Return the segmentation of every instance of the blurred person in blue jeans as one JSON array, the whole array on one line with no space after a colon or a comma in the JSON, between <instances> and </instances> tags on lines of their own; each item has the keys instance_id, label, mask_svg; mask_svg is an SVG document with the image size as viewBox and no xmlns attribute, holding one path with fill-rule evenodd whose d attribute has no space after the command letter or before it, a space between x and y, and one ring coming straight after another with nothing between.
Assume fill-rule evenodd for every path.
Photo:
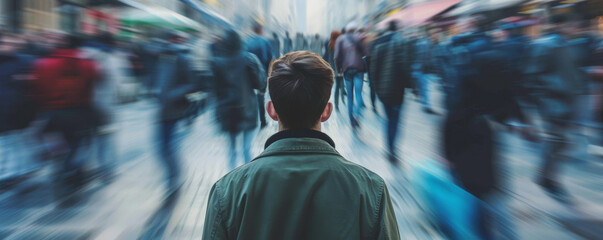
<instances>
[{"instance_id":1,"label":"blurred person in blue jeans","mask_svg":"<svg viewBox=\"0 0 603 240\"><path fill-rule=\"evenodd\" d=\"M397 32L396 22L391 22L386 33L374 41L371 46L371 63L369 71L375 90L376 94L384 105L387 118L386 131L388 150L387 158L391 163L396 164L399 160L399 156L396 150L396 140L398 136L399 121L406 88L411 88L413 83L411 75L412 69L414 46L406 39L402 38L401 33Z\"/></svg>"},{"instance_id":2,"label":"blurred person in blue jeans","mask_svg":"<svg viewBox=\"0 0 603 240\"><path fill-rule=\"evenodd\" d=\"M243 47L243 43L238 33L233 30L228 30L220 43L214 45L214 58L212 62L212 68L216 82L216 90L217 106L216 113L217 119L222 131L229 134L230 146L230 166L233 170L237 165L237 138L242 132L243 136L242 150L245 163L251 161L250 149L254 134L258 124L258 106L260 103L254 92L266 88L264 67L260 61L254 54L244 51Z\"/></svg>"},{"instance_id":3,"label":"blurred person in blue jeans","mask_svg":"<svg viewBox=\"0 0 603 240\"><path fill-rule=\"evenodd\" d=\"M273 58L273 52L271 44L268 40L262 37L263 33L263 27L257 22L253 27L253 35L246 40L246 45L247 51L255 55L259 60L262 65L264 72L267 72L269 68ZM267 125L265 114L265 110L263 106L265 101L265 87L257 93L258 109L259 110L260 126L262 128L266 127Z\"/></svg>"},{"instance_id":4,"label":"blurred person in blue jeans","mask_svg":"<svg viewBox=\"0 0 603 240\"><path fill-rule=\"evenodd\" d=\"M352 128L355 130L359 127L359 123L358 119L361 115L361 110L364 105L362 97L362 91L365 71L365 65L362 59L365 54L365 50L362 44L360 33L356 32L357 25L354 21L346 26L346 32L337 39L335 49L334 57L337 70L338 73L343 73L346 86L348 110L348 113ZM354 97L356 101L354 103Z\"/></svg>"},{"instance_id":5,"label":"blurred person in blue jeans","mask_svg":"<svg viewBox=\"0 0 603 240\"><path fill-rule=\"evenodd\" d=\"M181 184L181 161L176 151L177 145L176 137L177 123L181 120L187 117L187 111L190 107L190 103L185 95L195 92L199 87L195 80L196 76L191 65L190 49L183 44L186 42L186 34L176 31L172 31L167 34L167 39L168 43L160 57L159 62L158 76L159 84L159 120L160 158L166 169L166 174L169 190L176 190Z\"/></svg>"}]
</instances>

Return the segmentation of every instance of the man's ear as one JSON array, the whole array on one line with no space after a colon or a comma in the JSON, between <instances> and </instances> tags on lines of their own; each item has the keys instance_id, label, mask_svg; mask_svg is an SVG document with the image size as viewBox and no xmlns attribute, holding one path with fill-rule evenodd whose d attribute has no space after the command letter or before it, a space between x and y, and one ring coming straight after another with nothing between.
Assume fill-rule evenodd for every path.
<instances>
[{"instance_id":1,"label":"man's ear","mask_svg":"<svg viewBox=\"0 0 603 240\"><path fill-rule=\"evenodd\" d=\"M322 114L321 113L320 121L323 122L327 121L330 117L332 113L333 109L333 104L330 102L328 102Z\"/></svg>"},{"instance_id":2,"label":"man's ear","mask_svg":"<svg viewBox=\"0 0 603 240\"><path fill-rule=\"evenodd\" d=\"M279 119L278 114L277 114L272 101L268 101L266 105L266 110L269 116L275 121L279 121Z\"/></svg>"}]
</instances>

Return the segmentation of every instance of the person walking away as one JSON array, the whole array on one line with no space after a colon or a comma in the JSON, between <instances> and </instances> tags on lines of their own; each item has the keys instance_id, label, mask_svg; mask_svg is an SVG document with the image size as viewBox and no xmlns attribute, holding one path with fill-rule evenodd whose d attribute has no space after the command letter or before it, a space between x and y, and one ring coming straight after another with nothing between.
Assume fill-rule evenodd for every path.
<instances>
[{"instance_id":1,"label":"person walking away","mask_svg":"<svg viewBox=\"0 0 603 240\"><path fill-rule=\"evenodd\" d=\"M479 17L475 17L470 22L482 27L477 31L460 37L464 39L454 39L461 42L457 47L462 47L467 50L463 56L465 71L453 87L455 91L455 100L450 106L445 121L443 130L444 150L446 158L453 167L454 174L462 188L484 202L487 207L477 209L481 219L482 238L491 240L495 236L502 236L506 239L517 239L508 203L508 191L510 182L506 178L507 164L502 157L500 135L493 126L508 125L513 125L524 139L535 141L534 132L531 122L523 112L519 104L514 83L512 77L518 76L513 70L515 57L508 54L510 48L506 44L494 42L490 37L483 35L484 30Z\"/></svg>"},{"instance_id":2,"label":"person walking away","mask_svg":"<svg viewBox=\"0 0 603 240\"><path fill-rule=\"evenodd\" d=\"M185 95L198 91L198 84L196 84L193 70L191 64L190 49L183 44L186 42L186 37L183 32L173 31L168 33L166 38L168 43L164 51L160 56L158 73L159 85L159 126L158 133L160 145L160 159L165 168L167 181L168 191L173 191L178 189L181 185L182 163L177 151L176 132L178 122L186 117L190 104Z\"/></svg>"},{"instance_id":3,"label":"person walking away","mask_svg":"<svg viewBox=\"0 0 603 240\"><path fill-rule=\"evenodd\" d=\"M247 39L246 43L247 51L257 56L262 64L263 70L265 72L268 70L273 59L272 56L272 52L270 42L262 37L263 32L263 28L261 24L256 23L253 28L253 35ZM265 89L261 89L257 94L259 115L260 123L260 128L264 129L267 125L265 114L265 110L263 104L265 101Z\"/></svg>"},{"instance_id":4,"label":"person walking away","mask_svg":"<svg viewBox=\"0 0 603 240\"><path fill-rule=\"evenodd\" d=\"M306 50L305 47L305 40L303 35L301 34L303 33L297 33L294 42L293 51L299 51Z\"/></svg>"},{"instance_id":5,"label":"person walking away","mask_svg":"<svg viewBox=\"0 0 603 240\"><path fill-rule=\"evenodd\" d=\"M355 32L357 27L356 23L352 22L346 26L347 32L337 39L336 43L334 56L337 70L343 73L346 86L347 95L348 113L352 128L355 130L360 126L358 119L360 117L363 104L362 95L362 91L365 68L362 58L365 51L360 41L360 34ZM354 97L356 100L354 103Z\"/></svg>"},{"instance_id":6,"label":"person walking away","mask_svg":"<svg viewBox=\"0 0 603 240\"><path fill-rule=\"evenodd\" d=\"M70 35L63 35L60 41L65 41L48 56L36 61L34 67L34 79L35 93L49 121L44 129L48 132L59 132L69 148L69 153L63 161L62 169L60 171L58 182L77 188L84 180L83 172L84 158L89 157L84 146L84 141L90 139L92 130L97 123L97 116L92 107L93 99L94 84L101 79L97 63L90 59L84 57L80 49L83 40L79 37Z\"/></svg>"},{"instance_id":7,"label":"person walking away","mask_svg":"<svg viewBox=\"0 0 603 240\"><path fill-rule=\"evenodd\" d=\"M576 113L573 126L574 133L582 144L575 144L578 147L572 157L577 160L582 159L587 159L588 147L590 140L588 134L593 128L596 129L593 119L594 112L592 108L593 104L593 99L597 83L593 81L593 77L588 72L589 68L596 65L594 61L595 54L598 46L601 42L601 37L590 30L591 27L590 20L575 20L571 22L573 30L571 36L568 36L568 40L573 52L575 53L581 75L583 79L583 91L578 97L575 103Z\"/></svg>"},{"instance_id":8,"label":"person walking away","mask_svg":"<svg viewBox=\"0 0 603 240\"><path fill-rule=\"evenodd\" d=\"M269 240L292 239L384 239L395 240L400 238L393 207L387 187L383 179L376 174L343 158L335 149L335 144L332 139L321 131L321 123L327 121L334 107L329 102L333 80L333 71L321 57L311 52L303 51L289 53L274 62L268 82L271 101L266 104L269 116L279 124L279 131L266 141L264 152L249 163L231 172L215 183L210 192L203 234L203 239L219 240L224 239L262 239Z\"/></svg>"},{"instance_id":9,"label":"person walking away","mask_svg":"<svg viewBox=\"0 0 603 240\"><path fill-rule=\"evenodd\" d=\"M220 49L220 54L214 54L214 59L212 62L212 67L216 80L216 95L218 103L216 111L216 118L220 126L222 131L229 134L230 144L230 166L233 170L237 165L237 139L239 135L243 134L242 150L245 163L251 162L250 148L257 122L258 115L257 108L259 103L254 91L258 91L265 88L265 74L264 69L260 61L255 55L244 51L241 39L233 29L226 32L222 42L216 47Z\"/></svg>"},{"instance_id":10,"label":"person walking away","mask_svg":"<svg viewBox=\"0 0 603 240\"><path fill-rule=\"evenodd\" d=\"M273 32L272 34L272 38L270 41L271 48L272 52L272 58L275 59L280 57L282 53L281 52L281 45L280 40L276 32Z\"/></svg>"},{"instance_id":11,"label":"person walking away","mask_svg":"<svg viewBox=\"0 0 603 240\"><path fill-rule=\"evenodd\" d=\"M310 45L311 45L310 47L311 51L321 56L323 55L323 43L321 39L319 34L316 34L312 39Z\"/></svg>"},{"instance_id":12,"label":"person walking away","mask_svg":"<svg viewBox=\"0 0 603 240\"><path fill-rule=\"evenodd\" d=\"M536 181L550 197L567 204L570 200L569 195L559 182L559 165L564 158L563 152L569 148L570 144L568 136L572 122L575 116L575 102L584 89L584 79L577 60L567 39L572 30L569 24L568 15L557 15L551 17L552 29L535 41L530 48L529 58L526 71L527 83L531 93L534 98L544 124L545 137L542 149L542 165Z\"/></svg>"},{"instance_id":13,"label":"person walking away","mask_svg":"<svg viewBox=\"0 0 603 240\"><path fill-rule=\"evenodd\" d=\"M18 37L14 35L0 32L0 179L4 180L20 176L36 169L35 158L33 151L34 147L31 136L26 131L36 116L38 107L31 95L31 69L34 59L26 54L20 54L22 43Z\"/></svg>"},{"instance_id":14,"label":"person walking away","mask_svg":"<svg viewBox=\"0 0 603 240\"><path fill-rule=\"evenodd\" d=\"M336 40L340 37L342 32L335 30L331 32L330 39L328 40L328 44L325 51L326 61L328 62L335 73L334 101L336 111L340 110L339 109L339 105L340 97L343 102L344 98L344 93L345 89L343 81L343 73L337 71L334 56Z\"/></svg>"},{"instance_id":15,"label":"person walking away","mask_svg":"<svg viewBox=\"0 0 603 240\"><path fill-rule=\"evenodd\" d=\"M285 38L283 40L283 54L285 54L291 52L293 49L293 42L289 35L289 31L285 32Z\"/></svg>"},{"instance_id":16,"label":"person walking away","mask_svg":"<svg viewBox=\"0 0 603 240\"><path fill-rule=\"evenodd\" d=\"M369 72L374 85L375 91L384 106L387 118L386 128L386 136L388 151L387 158L391 163L395 164L400 160L396 150L396 140L398 136L400 115L406 88L412 88L413 83L411 74L412 70L411 66L414 61L413 56L413 46L401 36L397 29L396 22L391 22L388 27L388 31L372 43L371 54L372 63L370 66Z\"/></svg>"}]
</instances>

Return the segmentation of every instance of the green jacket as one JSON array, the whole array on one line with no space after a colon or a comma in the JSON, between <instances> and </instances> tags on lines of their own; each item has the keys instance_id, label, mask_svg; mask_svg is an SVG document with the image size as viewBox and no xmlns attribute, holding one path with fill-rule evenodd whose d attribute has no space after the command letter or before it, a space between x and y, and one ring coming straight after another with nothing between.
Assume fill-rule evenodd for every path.
<instances>
[{"instance_id":1,"label":"green jacket","mask_svg":"<svg viewBox=\"0 0 603 240\"><path fill-rule=\"evenodd\" d=\"M216 183L211 190L206 216L203 239L248 239L269 240L310 239L314 240L325 239L331 240L340 239L399 239L399 233L394 212L386 185L381 177L365 168L346 160L335 150L331 140L326 134L304 129L301 135L281 132L272 137L263 153L251 162L230 172ZM309 134L317 137L301 137Z\"/></svg>"}]
</instances>

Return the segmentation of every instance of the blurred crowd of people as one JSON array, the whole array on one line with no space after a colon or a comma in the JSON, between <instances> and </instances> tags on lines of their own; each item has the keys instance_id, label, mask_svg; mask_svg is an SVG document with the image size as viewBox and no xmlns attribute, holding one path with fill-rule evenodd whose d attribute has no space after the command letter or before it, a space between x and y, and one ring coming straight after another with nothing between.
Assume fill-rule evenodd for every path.
<instances>
[{"instance_id":1,"label":"blurred crowd of people","mask_svg":"<svg viewBox=\"0 0 603 240\"><path fill-rule=\"evenodd\" d=\"M600 36L591 30L589 22L569 15L554 15L541 25L542 35L532 39L522 34L523 25L510 22L487 23L478 15L459 22L460 34L452 37L439 28L405 28L392 21L385 30L378 30L351 23L341 30L335 30L326 38L316 35L307 37L299 33L292 39L287 31L282 38L278 32L267 37L261 24L253 24L249 36L229 29L215 39L174 31L135 42L122 41L107 33L90 36L77 36L55 31L32 34L0 33L0 141L12 147L3 147L0 162L29 158L40 160L58 159L61 166L56 174L57 181L69 188L80 187L90 173L85 170L94 163L98 175L109 182L113 178L117 155L115 137L119 129L115 123L118 103L145 97L157 98L159 155L164 168L169 189L176 190L182 183L182 174L175 134L178 122L191 122L208 103L206 95L212 96L218 127L229 136L229 159L232 170L239 165L240 152L245 163L251 161L250 147L257 130L267 126L265 111L266 74L274 60L291 51L311 51L320 55L331 65L335 73L334 102L337 110L341 103L346 103L351 128L355 133L362 125L363 113L367 107L363 98L363 84L370 88L370 106L376 113L381 101L386 117L387 160L397 165L402 161L396 140L400 134L400 120L406 92L412 92L426 114L446 115L442 132L442 151L459 185L477 198L489 203L503 199L500 159L496 137L500 129L511 129L529 141L542 141L542 167L534 179L548 194L561 202L570 203L571 198L559 180L559 163L567 157L564 151L573 145L570 135L593 135L587 141L597 149L603 145L603 43ZM492 233L483 229L495 229L507 236L513 236L511 224L504 214L485 215L495 227L484 227L480 233L485 240ZM442 86L445 109L436 109L430 96L435 84ZM26 128L33 133L27 141L21 139ZM594 94L597 104L587 102Z\"/></svg>"},{"instance_id":2,"label":"blurred crowd of people","mask_svg":"<svg viewBox=\"0 0 603 240\"><path fill-rule=\"evenodd\" d=\"M531 38L523 34L524 24L505 21L489 22L482 16L472 16L458 22L459 34L452 37L439 28L405 28L392 21L384 31L367 31L355 23L350 23L341 31L333 31L325 49L325 59L330 61L339 78L335 82L335 104L338 105L339 97L347 94L348 114L351 128L355 131L359 128L365 106L363 98L363 84L367 82L370 89L371 105L375 109L375 95L382 102L387 120L386 125L387 159L397 165L401 161L396 142L399 132L401 108L404 102L406 89L412 92L426 114L446 115L442 129L442 154L459 186L491 207L482 216L486 223L477 230L481 239L490 239L496 232L512 239L516 238L504 204L504 162L501 158L499 133L502 129L516 132L526 140L541 142L541 167L539 172L534 174L534 181L549 195L561 203L572 204L572 198L560 182L560 164L571 155L567 152L577 142L573 136L584 138L591 145L589 153L594 154L602 146L603 121L601 73L603 46L601 37L588 21L569 14L559 14L535 25L543 32L539 37ZM442 113L435 112L430 94L437 82L441 87L444 97Z\"/></svg>"}]
</instances>

